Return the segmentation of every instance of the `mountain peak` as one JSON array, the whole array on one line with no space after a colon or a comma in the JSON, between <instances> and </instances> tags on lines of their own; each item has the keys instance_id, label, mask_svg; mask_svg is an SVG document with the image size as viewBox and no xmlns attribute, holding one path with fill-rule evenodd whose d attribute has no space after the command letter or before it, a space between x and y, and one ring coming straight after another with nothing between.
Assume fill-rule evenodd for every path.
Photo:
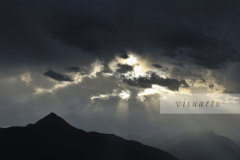
<instances>
[{"instance_id":1,"label":"mountain peak","mask_svg":"<svg viewBox=\"0 0 240 160\"><path fill-rule=\"evenodd\" d=\"M217 135L213 132L215 131L209 130L203 130L198 132L197 131L196 135Z\"/></svg>"},{"instance_id":2,"label":"mountain peak","mask_svg":"<svg viewBox=\"0 0 240 160\"><path fill-rule=\"evenodd\" d=\"M44 127L42 126L55 127L73 127L62 118L55 114L55 113L52 112L46 116L35 123L34 126L40 126Z\"/></svg>"},{"instance_id":3,"label":"mountain peak","mask_svg":"<svg viewBox=\"0 0 240 160\"><path fill-rule=\"evenodd\" d=\"M53 112L52 112L45 117L47 117L48 116L61 118Z\"/></svg>"}]
</instances>

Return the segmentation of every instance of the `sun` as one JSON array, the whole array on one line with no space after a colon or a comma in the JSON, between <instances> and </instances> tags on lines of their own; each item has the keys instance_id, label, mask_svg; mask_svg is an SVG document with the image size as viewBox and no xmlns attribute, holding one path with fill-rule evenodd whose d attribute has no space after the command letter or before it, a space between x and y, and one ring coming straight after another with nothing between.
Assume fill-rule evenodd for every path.
<instances>
[{"instance_id":1,"label":"sun","mask_svg":"<svg viewBox=\"0 0 240 160\"><path fill-rule=\"evenodd\" d=\"M129 55L129 56L125 61L127 64L132 66L137 64L137 58L133 55Z\"/></svg>"}]
</instances>

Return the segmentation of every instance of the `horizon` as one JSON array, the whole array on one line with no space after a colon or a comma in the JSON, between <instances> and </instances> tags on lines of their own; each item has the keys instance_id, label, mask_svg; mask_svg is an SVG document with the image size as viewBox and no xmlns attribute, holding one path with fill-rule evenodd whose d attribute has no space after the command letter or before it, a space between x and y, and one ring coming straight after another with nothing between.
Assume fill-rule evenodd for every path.
<instances>
[{"instance_id":1,"label":"horizon","mask_svg":"<svg viewBox=\"0 0 240 160\"><path fill-rule=\"evenodd\" d=\"M175 136L190 132L195 134L196 133L201 133L210 132L220 136L226 137L232 140L237 140L226 135L221 135L221 133L214 133L216 132L210 129L204 129L196 131L198 130L193 131L187 130L178 132L177 134L175 131L175 133L167 131L164 131L158 132L148 136L144 136L140 134L130 133L126 135L117 135L116 133L116 136L122 137L122 138L131 140L133 137L129 139L129 136L133 136L132 135L136 136L140 136L145 139L150 138L154 136L158 136L158 134L165 133L171 133ZM58 115L53 112L50 112L50 113L39 119L34 123L29 123L24 126L16 126L0 127L0 128L5 129L13 127L28 127L28 125L34 125L32 126L38 125L37 122L44 120L46 120L45 121L44 125L49 125L46 123L51 123L52 120L55 120L53 121L60 119L60 121L63 120L70 126L81 130L83 129L70 125L72 124L68 122L65 119ZM113 134L111 133L106 133L94 131L86 131L89 132L95 132L103 134ZM58 125L56 122L53 126L54 128L54 125ZM51 115L51 119L47 119L50 117ZM61 123L60 126L58 127L61 127ZM168 140L168 137L167 139L164 140ZM52 118L54 117L55 119ZM83 131L85 131L84 129Z\"/></svg>"}]
</instances>

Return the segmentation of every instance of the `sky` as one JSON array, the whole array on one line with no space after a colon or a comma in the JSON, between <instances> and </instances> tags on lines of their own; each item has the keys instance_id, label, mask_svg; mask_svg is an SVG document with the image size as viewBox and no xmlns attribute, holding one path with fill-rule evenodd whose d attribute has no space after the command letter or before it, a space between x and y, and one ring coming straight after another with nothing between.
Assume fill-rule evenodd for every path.
<instances>
[{"instance_id":1,"label":"sky","mask_svg":"<svg viewBox=\"0 0 240 160\"><path fill-rule=\"evenodd\" d=\"M125 135L132 133L146 136L163 131L178 132L188 130L212 129L217 131L240 134L239 125L240 115L168 115L160 114L159 94L166 93L188 94L195 93L239 93L240 89L240 49L239 45L240 41L240 2L236 0L161 0L157 1L153 0L144 1L140 0L72 0L68 1L60 0L0 0L0 57L0 127L5 127L18 125L23 126L29 123L34 123L39 119L51 112L55 112L73 125L84 130Z\"/></svg>"}]
</instances>

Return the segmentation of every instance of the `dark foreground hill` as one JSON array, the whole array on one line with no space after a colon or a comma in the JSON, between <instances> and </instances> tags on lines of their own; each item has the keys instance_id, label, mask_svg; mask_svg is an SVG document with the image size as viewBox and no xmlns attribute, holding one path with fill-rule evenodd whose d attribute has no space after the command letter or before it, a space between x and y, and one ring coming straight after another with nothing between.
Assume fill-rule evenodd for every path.
<instances>
[{"instance_id":1,"label":"dark foreground hill","mask_svg":"<svg viewBox=\"0 0 240 160\"><path fill-rule=\"evenodd\" d=\"M67 122L53 113L52 113L47 116L36 123L31 125L27 125L27 127L13 127L0 129L0 151L1 149L0 159L21 159L28 160L26 159L37 160L56 159L60 160L63 159L72 160L76 159L91 160L97 159L98 160L136 160L134 159L143 160L176 160L176 158L165 152L155 148L143 145L134 141L128 141L112 134L102 134L94 132L88 132L75 128L67 123Z\"/></svg>"}]
</instances>

